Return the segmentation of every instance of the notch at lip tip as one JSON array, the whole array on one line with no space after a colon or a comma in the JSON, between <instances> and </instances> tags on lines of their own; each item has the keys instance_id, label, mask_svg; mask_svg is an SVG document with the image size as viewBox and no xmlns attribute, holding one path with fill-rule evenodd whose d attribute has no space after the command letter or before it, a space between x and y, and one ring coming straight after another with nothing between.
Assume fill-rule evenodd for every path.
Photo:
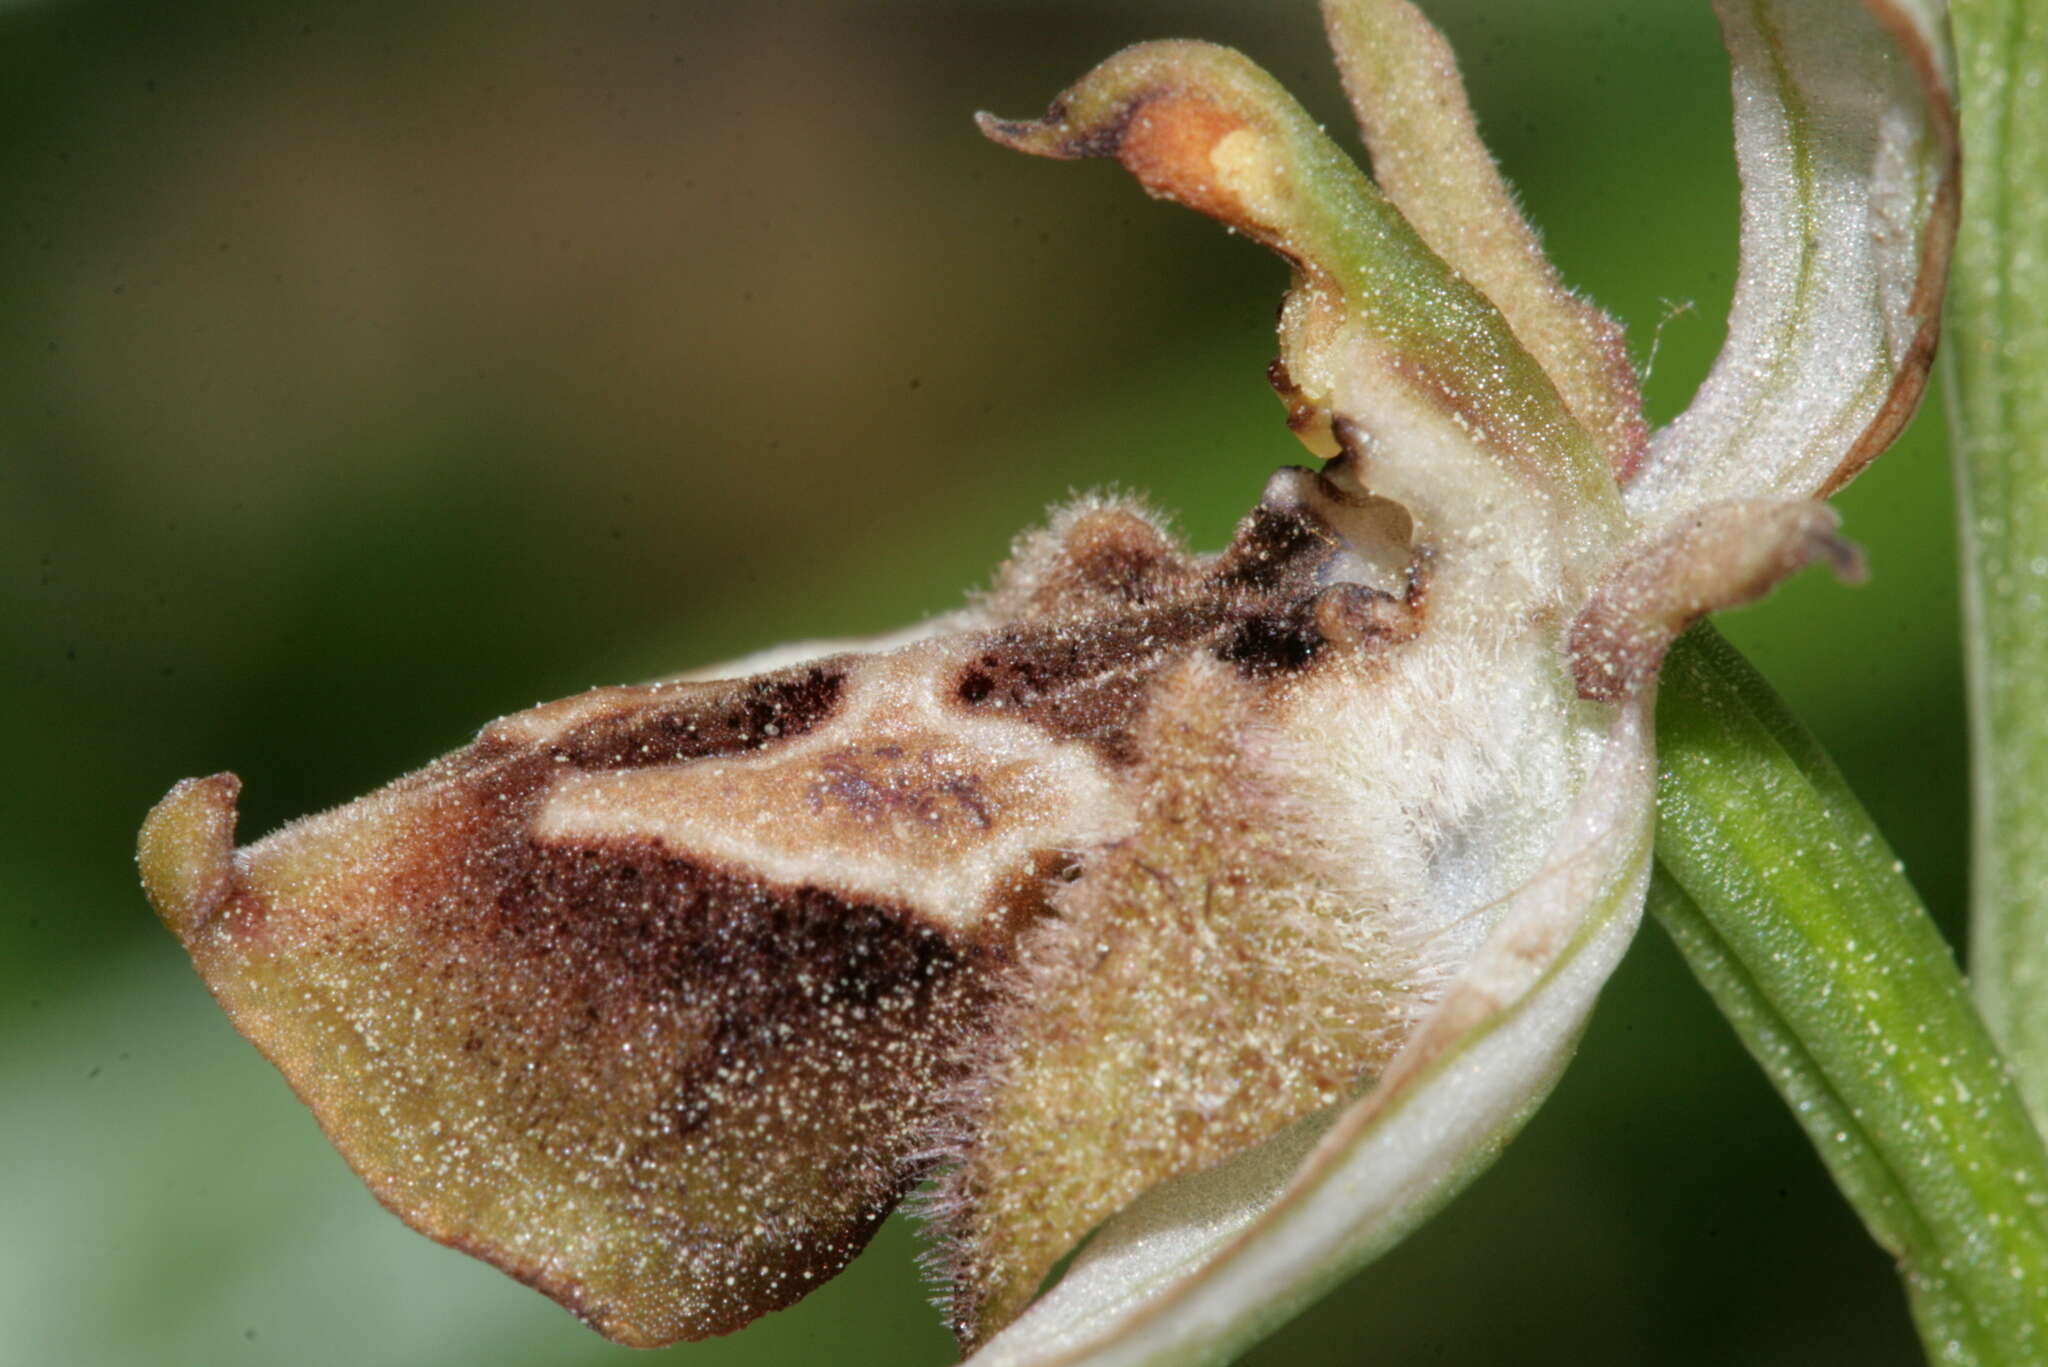
<instances>
[{"instance_id":1,"label":"notch at lip tip","mask_svg":"<svg viewBox=\"0 0 2048 1367\"><path fill-rule=\"evenodd\" d=\"M159 918L183 941L203 930L227 899L234 882L234 839L241 782L234 773L225 772L181 781L151 810L140 833L137 858L145 890Z\"/></svg>"}]
</instances>

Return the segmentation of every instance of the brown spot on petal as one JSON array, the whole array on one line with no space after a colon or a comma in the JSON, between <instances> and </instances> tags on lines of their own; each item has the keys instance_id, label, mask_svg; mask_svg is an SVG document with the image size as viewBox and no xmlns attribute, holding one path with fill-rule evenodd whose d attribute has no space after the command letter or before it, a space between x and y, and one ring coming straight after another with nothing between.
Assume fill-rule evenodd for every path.
<instances>
[{"instance_id":1,"label":"brown spot on petal","mask_svg":"<svg viewBox=\"0 0 2048 1367\"><path fill-rule=\"evenodd\" d=\"M1286 408L1286 424L1312 453L1326 459L1336 456L1341 449L1333 431L1333 417L1327 405L1316 401L1297 383L1283 358L1276 358L1269 364L1267 373L1269 383Z\"/></svg>"}]
</instances>

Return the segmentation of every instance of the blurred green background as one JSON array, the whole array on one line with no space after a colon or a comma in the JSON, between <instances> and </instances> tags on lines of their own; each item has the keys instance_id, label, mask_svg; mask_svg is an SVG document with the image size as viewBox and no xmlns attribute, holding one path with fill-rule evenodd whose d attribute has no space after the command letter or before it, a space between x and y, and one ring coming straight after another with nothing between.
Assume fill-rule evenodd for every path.
<instances>
[{"instance_id":1,"label":"blurred green background","mask_svg":"<svg viewBox=\"0 0 2048 1367\"><path fill-rule=\"evenodd\" d=\"M1191 215L1151 203L1112 166L1028 162L981 143L967 117L977 107L1025 115L1115 46L1150 36L1210 36L1252 51L1346 137L1350 126L1308 2L780 4L0 4L0 629L7 766L0 855L0 1362L30 1364L592 1364L633 1362L512 1281L404 1230L358 1186L274 1073L230 1029L136 890L131 837L146 808L177 778L233 767L246 779L244 838L359 793L462 741L486 718L594 684L648 677L795 637L875 631L956 603L1049 501L1104 482L1150 491L1201 544L1217 545L1273 466L1300 459L1262 380L1283 267ZM1918 1360L1891 1272L1658 930L1648 929L1605 995L1576 1067L1498 1167L1414 1239L1251 1354L1252 1362L1878 1364ZM1733 270L1735 202L1724 67L1704 0L1442 1L1489 136L1568 277L1627 320L1639 359L1668 313L1649 394L1659 420L1681 408L1717 349ZM1950 488L1934 410L1842 503L1875 568L1860 591L1812 577L1726 623L1842 762L1953 934L1963 897L1965 820ZM950 1354L898 1220L845 1278L732 1340L672 1350L661 1362L946 1362Z\"/></svg>"}]
</instances>

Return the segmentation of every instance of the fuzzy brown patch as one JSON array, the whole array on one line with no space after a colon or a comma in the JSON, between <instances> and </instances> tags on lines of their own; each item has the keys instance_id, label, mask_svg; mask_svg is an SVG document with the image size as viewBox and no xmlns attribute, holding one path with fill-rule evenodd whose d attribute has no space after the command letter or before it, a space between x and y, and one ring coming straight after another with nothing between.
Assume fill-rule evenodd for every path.
<instances>
[{"instance_id":1,"label":"fuzzy brown patch","mask_svg":"<svg viewBox=\"0 0 2048 1367\"><path fill-rule=\"evenodd\" d=\"M1060 739L1087 741L1115 765L1129 767L1138 757L1134 730L1162 673L1190 654L1206 653L1234 664L1249 677L1274 679L1313 667L1333 633L1347 646L1394 641L1400 634L1387 625L1395 600L1359 584L1324 585L1321 578L1340 540L1316 512L1291 502L1267 501L1244 518L1226 551L1198 571L1162 541L1155 527L1130 513L1108 508L1075 521L1061 539L1027 547L1027 560L1010 571L1031 588L1020 621L994 630L956 674L950 692L963 708L1030 720Z\"/></svg>"},{"instance_id":2,"label":"fuzzy brown patch","mask_svg":"<svg viewBox=\"0 0 2048 1367\"><path fill-rule=\"evenodd\" d=\"M1260 756L1274 743L1261 719L1262 685L1212 659L1193 657L1164 677L1140 734L1145 802L1137 834L1103 853L1055 900L1060 919L1024 938L1017 981L971 1068L973 1102L958 1159L932 1207L948 1248L942 1268L953 1290L952 1322L970 1348L1009 1321L1030 1300L1054 1265L1096 1224L1160 1181L1207 1167L1337 1099L1390 1054L1408 1001L1386 973L1395 956L1358 953L1371 928L1359 926L1341 873L1316 859L1317 840Z\"/></svg>"},{"instance_id":3,"label":"fuzzy brown patch","mask_svg":"<svg viewBox=\"0 0 2048 1367\"><path fill-rule=\"evenodd\" d=\"M1027 599L1029 615L1051 619L1075 618L1154 604L1184 596L1197 572L1194 561L1157 525L1127 508L1111 506L1087 510L1069 521L1052 552L1041 555Z\"/></svg>"}]
</instances>

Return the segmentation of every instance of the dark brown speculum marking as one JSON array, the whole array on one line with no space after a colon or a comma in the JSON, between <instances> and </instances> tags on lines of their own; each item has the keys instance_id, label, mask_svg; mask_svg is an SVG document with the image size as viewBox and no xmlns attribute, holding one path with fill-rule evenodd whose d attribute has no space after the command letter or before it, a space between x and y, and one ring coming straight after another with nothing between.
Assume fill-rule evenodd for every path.
<instances>
[{"instance_id":1,"label":"dark brown speculum marking","mask_svg":"<svg viewBox=\"0 0 2048 1367\"><path fill-rule=\"evenodd\" d=\"M843 668L812 666L734 683L650 686L640 708L620 709L573 728L550 748L553 756L590 770L634 768L744 753L809 732L832 714L840 701L844 680Z\"/></svg>"},{"instance_id":2,"label":"dark brown speculum marking","mask_svg":"<svg viewBox=\"0 0 2048 1367\"><path fill-rule=\"evenodd\" d=\"M746 875L722 871L646 840L572 845L532 842L496 891L488 934L495 953L563 955L590 1002L625 993L658 1016L701 1021L702 1041L678 1069L668 1105L685 1132L706 1126L719 1115L720 1078L788 1071L789 1059L843 1051L847 1085L858 1090L860 1108L890 1115L891 1136L870 1136L899 1143L929 1121L930 1088L944 1080L943 1060L984 989L968 968L987 959L989 950L950 939L914 912L849 901L817 888L771 888ZM867 1022L861 1042L844 1038L855 1020Z\"/></svg>"},{"instance_id":3,"label":"dark brown speculum marking","mask_svg":"<svg viewBox=\"0 0 2048 1367\"><path fill-rule=\"evenodd\" d=\"M1013 627L999 631L958 675L953 694L967 707L1034 722L1059 739L1089 741L1117 763L1129 761L1132 726L1159 668L1217 633L1230 610L1216 603L1190 603L1058 624Z\"/></svg>"},{"instance_id":4,"label":"dark brown speculum marking","mask_svg":"<svg viewBox=\"0 0 2048 1367\"><path fill-rule=\"evenodd\" d=\"M1316 614L1319 597L1297 600L1282 611L1250 617L1239 623L1216 648L1218 655L1236 665L1247 676L1256 678L1296 672L1307 667L1327 643Z\"/></svg>"}]
</instances>

